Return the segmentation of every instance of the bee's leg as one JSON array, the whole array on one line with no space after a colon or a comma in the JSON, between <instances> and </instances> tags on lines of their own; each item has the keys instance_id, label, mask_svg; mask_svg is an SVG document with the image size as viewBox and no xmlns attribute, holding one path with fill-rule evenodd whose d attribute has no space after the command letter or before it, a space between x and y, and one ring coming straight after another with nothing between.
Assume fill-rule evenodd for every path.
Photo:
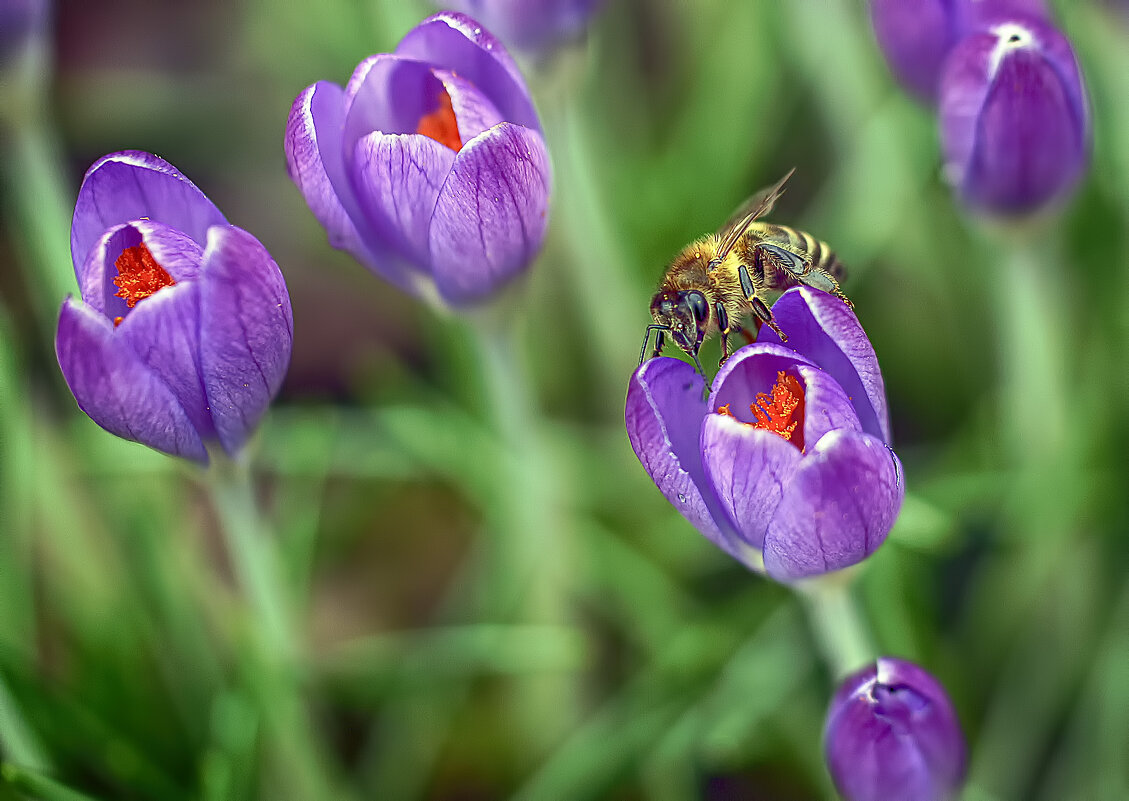
<instances>
[{"instance_id":1,"label":"bee's leg","mask_svg":"<svg viewBox=\"0 0 1129 801\"><path fill-rule=\"evenodd\" d=\"M657 331L655 343L655 348L652 354L651 358L658 357L661 353L664 343L664 331L669 330L667 326L652 324L647 326L643 343L641 348L639 364L642 365L646 358L647 347L652 329Z\"/></svg>"},{"instance_id":2,"label":"bee's leg","mask_svg":"<svg viewBox=\"0 0 1129 801\"><path fill-rule=\"evenodd\" d=\"M655 341L655 353L650 355L653 359L663 351L663 333L666 329L665 325L654 325L648 325L646 332L642 332L642 346L639 350L639 365L647 361L647 344L650 340L650 332L656 330L658 331Z\"/></svg>"},{"instance_id":3,"label":"bee's leg","mask_svg":"<svg viewBox=\"0 0 1129 801\"><path fill-rule=\"evenodd\" d=\"M746 266L742 264L738 268L740 282L747 301L750 305L756 317L768 325L780 338L782 342L787 342L787 337L776 323L771 311L756 294L755 286ZM754 268L761 274L762 266L758 263Z\"/></svg>"},{"instance_id":4,"label":"bee's leg","mask_svg":"<svg viewBox=\"0 0 1129 801\"><path fill-rule=\"evenodd\" d=\"M816 266L812 260L770 243L760 242L754 248L754 259L761 271L767 267L770 278L768 285L774 288L783 288L792 282L808 286L827 292L844 301L852 309L853 304L840 287L840 283L833 274L826 269Z\"/></svg>"},{"instance_id":5,"label":"bee's leg","mask_svg":"<svg viewBox=\"0 0 1129 801\"><path fill-rule=\"evenodd\" d=\"M715 310L717 318L717 323L720 330L721 346L721 358L719 362L719 367L724 365L729 357L728 342L728 338L729 334L735 332L735 328L731 328L727 312L721 302L715 302Z\"/></svg>"}]
</instances>

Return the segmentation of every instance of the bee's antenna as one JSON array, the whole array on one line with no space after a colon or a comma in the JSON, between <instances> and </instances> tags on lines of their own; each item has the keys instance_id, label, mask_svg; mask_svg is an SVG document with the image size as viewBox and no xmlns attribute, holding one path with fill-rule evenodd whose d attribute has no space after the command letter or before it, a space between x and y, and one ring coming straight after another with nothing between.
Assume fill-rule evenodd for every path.
<instances>
[{"instance_id":1,"label":"bee's antenna","mask_svg":"<svg viewBox=\"0 0 1129 801\"><path fill-rule=\"evenodd\" d=\"M697 351L694 351L691 355L698 373L702 376L705 383L705 392L707 396L711 386L711 382L709 378L706 374L700 362Z\"/></svg>"}]
</instances>

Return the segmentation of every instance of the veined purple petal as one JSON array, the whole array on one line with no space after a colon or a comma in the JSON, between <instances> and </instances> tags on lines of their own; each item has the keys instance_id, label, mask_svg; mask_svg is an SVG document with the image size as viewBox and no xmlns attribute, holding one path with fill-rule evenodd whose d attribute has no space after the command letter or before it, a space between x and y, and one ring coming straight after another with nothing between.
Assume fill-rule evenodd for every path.
<instances>
[{"instance_id":1,"label":"veined purple petal","mask_svg":"<svg viewBox=\"0 0 1129 801\"><path fill-rule=\"evenodd\" d=\"M83 282L81 270L92 247L108 229L126 222L147 218L180 230L203 246L209 226L226 224L226 220L212 202L190 181L171 165L154 155L138 151L124 151L100 158L87 172L79 192L72 222L71 241L72 257L79 282Z\"/></svg>"},{"instance_id":2,"label":"veined purple petal","mask_svg":"<svg viewBox=\"0 0 1129 801\"><path fill-rule=\"evenodd\" d=\"M323 81L311 85L295 100L288 119L285 146L289 174L298 186L311 210L326 230L331 246L347 251L367 267L399 287L407 289L412 283L407 266L386 245L375 240L371 235L366 218L354 193L346 170L342 139L345 115L345 94L341 86Z\"/></svg>"},{"instance_id":3,"label":"veined purple petal","mask_svg":"<svg viewBox=\"0 0 1129 801\"><path fill-rule=\"evenodd\" d=\"M457 12L444 12L428 18L406 35L395 50L397 55L417 59L457 73L478 87L509 121L540 132L539 121L519 70L503 46L473 19Z\"/></svg>"},{"instance_id":4,"label":"veined purple petal","mask_svg":"<svg viewBox=\"0 0 1129 801\"><path fill-rule=\"evenodd\" d=\"M475 137L505 120L501 113L488 97L470 82L455 73L445 70L436 70L435 74L442 82L451 100L457 123L460 138L463 145L469 142Z\"/></svg>"},{"instance_id":5,"label":"veined purple petal","mask_svg":"<svg viewBox=\"0 0 1129 801\"><path fill-rule=\"evenodd\" d=\"M958 796L966 770L966 749L956 714L942 686L929 673L907 661L885 657L843 680L830 705L824 735L827 765L840 793L849 801L883 801L894 798L920 799L924 801L948 801Z\"/></svg>"},{"instance_id":6,"label":"veined purple petal","mask_svg":"<svg viewBox=\"0 0 1129 801\"><path fill-rule=\"evenodd\" d=\"M445 145L426 136L415 134L383 134L375 131L357 142L351 173L355 191L367 213L367 219L382 239L424 270L430 264L429 235L437 198L456 158L455 152Z\"/></svg>"},{"instance_id":7,"label":"veined purple petal","mask_svg":"<svg viewBox=\"0 0 1129 801\"><path fill-rule=\"evenodd\" d=\"M802 459L801 453L795 445L774 433L746 425L731 417L715 413L706 415L701 436L702 461L707 479L719 498L732 526L747 544L759 550L763 547L765 532L783 496L785 486Z\"/></svg>"},{"instance_id":8,"label":"veined purple petal","mask_svg":"<svg viewBox=\"0 0 1129 801\"><path fill-rule=\"evenodd\" d=\"M539 132L504 122L472 140L458 153L449 177L437 199L430 232L430 249L433 275L442 298L453 305L466 305L482 298L522 271L540 248L546 229L551 176L548 155Z\"/></svg>"},{"instance_id":9,"label":"veined purple petal","mask_svg":"<svg viewBox=\"0 0 1129 801\"><path fill-rule=\"evenodd\" d=\"M200 294L198 282L186 282L165 288L138 302L136 306L117 328L118 347L131 347L138 357L173 393L199 435L205 439L215 438L216 434L203 384L200 361Z\"/></svg>"},{"instance_id":10,"label":"veined purple petal","mask_svg":"<svg viewBox=\"0 0 1129 801\"><path fill-rule=\"evenodd\" d=\"M981 32L968 36L953 50L942 77L940 110L941 130L948 177L969 204L1006 215L1034 210L1065 193L1080 178L1089 158L1089 112L1082 78L1068 41L1050 25L1037 18L1017 15L990 20Z\"/></svg>"},{"instance_id":11,"label":"veined purple petal","mask_svg":"<svg viewBox=\"0 0 1129 801\"><path fill-rule=\"evenodd\" d=\"M440 99L445 90L443 83L435 74L432 65L413 59L390 54L379 54L363 60L354 71L345 90L345 112L343 141L347 154L357 140L372 132L415 134L422 118L440 107Z\"/></svg>"},{"instance_id":12,"label":"veined purple petal","mask_svg":"<svg viewBox=\"0 0 1129 801\"><path fill-rule=\"evenodd\" d=\"M203 381L217 435L226 452L232 456L239 450L280 387L290 359L293 334L293 322L290 301L279 269L264 247L250 234L233 225L210 229L200 277L200 347Z\"/></svg>"},{"instance_id":13,"label":"veined purple petal","mask_svg":"<svg viewBox=\"0 0 1129 801\"><path fill-rule=\"evenodd\" d=\"M773 314L788 337L788 342L782 346L795 352L829 373L843 388L854 404L862 429L888 443L891 439L889 419L883 379L873 347L853 312L840 300L824 292L807 287L796 287L785 292L773 306ZM768 326L762 326L757 343L781 345L780 339Z\"/></svg>"},{"instance_id":14,"label":"veined purple petal","mask_svg":"<svg viewBox=\"0 0 1129 801\"><path fill-rule=\"evenodd\" d=\"M207 464L208 456L200 436L171 389L148 367L124 341L118 341L111 320L69 297L62 306L56 340L56 353L61 370L80 408L99 425L113 434L171 454Z\"/></svg>"},{"instance_id":15,"label":"veined purple petal","mask_svg":"<svg viewBox=\"0 0 1129 801\"><path fill-rule=\"evenodd\" d=\"M703 380L688 363L669 357L659 357L647 361L636 370L629 384L625 413L626 428L633 449L647 472L663 494L685 518L709 539L735 557L740 558L733 535L724 522L726 517L706 478L699 444L703 419L707 408L702 398Z\"/></svg>"},{"instance_id":16,"label":"veined purple petal","mask_svg":"<svg viewBox=\"0 0 1129 801\"><path fill-rule=\"evenodd\" d=\"M158 222L139 220L111 228L97 239L80 271L80 293L85 303L110 318L130 316L131 312L125 300L116 296L119 290L113 279L120 275L115 262L125 249L144 243L154 258L177 283L192 280L197 275L203 248L194 240L179 230Z\"/></svg>"},{"instance_id":17,"label":"veined purple petal","mask_svg":"<svg viewBox=\"0 0 1129 801\"><path fill-rule=\"evenodd\" d=\"M904 496L901 466L895 454L879 439L868 434L839 429L828 433L816 443L808 445L806 457L792 476L764 539L764 560L767 573L781 582L834 571L855 564L874 552L884 540L895 520Z\"/></svg>"}]
</instances>

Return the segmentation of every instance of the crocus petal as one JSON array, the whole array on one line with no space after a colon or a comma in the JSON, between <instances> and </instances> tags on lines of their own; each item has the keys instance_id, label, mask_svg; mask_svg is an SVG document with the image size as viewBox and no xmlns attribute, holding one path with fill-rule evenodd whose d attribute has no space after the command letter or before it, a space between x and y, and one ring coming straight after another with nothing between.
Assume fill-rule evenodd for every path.
<instances>
[{"instance_id":1,"label":"crocus petal","mask_svg":"<svg viewBox=\"0 0 1129 801\"><path fill-rule=\"evenodd\" d=\"M966 771L966 748L953 706L937 680L917 666L903 660L884 657L845 679L830 704L825 729L825 751L829 770L842 796L853 801L881 801L898 798L944 801L957 797Z\"/></svg>"},{"instance_id":2,"label":"crocus petal","mask_svg":"<svg viewBox=\"0 0 1129 801\"><path fill-rule=\"evenodd\" d=\"M165 288L140 301L118 328L119 347L130 346L140 359L174 394L198 433L205 439L215 437L215 432L201 375L199 347L200 323L199 283L188 282Z\"/></svg>"},{"instance_id":3,"label":"crocus petal","mask_svg":"<svg viewBox=\"0 0 1129 801\"><path fill-rule=\"evenodd\" d=\"M895 520L904 496L901 466L895 454L880 439L863 433L838 430L829 433L807 450L807 455L792 477L764 539L765 568L772 577L784 581L831 572L859 562L874 551L884 540Z\"/></svg>"},{"instance_id":4,"label":"crocus petal","mask_svg":"<svg viewBox=\"0 0 1129 801\"><path fill-rule=\"evenodd\" d=\"M625 413L625 421L630 442L641 463L661 492L684 517L709 539L734 556L740 556L732 534L727 528L724 532L717 522L727 520L719 501L712 490L704 472L699 444L702 421L707 408L702 398L703 380L688 363L673 358L659 357L647 361L636 370L629 384Z\"/></svg>"},{"instance_id":5,"label":"crocus petal","mask_svg":"<svg viewBox=\"0 0 1129 801\"><path fill-rule=\"evenodd\" d=\"M118 288L112 280L120 274L115 265L123 250L144 243L154 258L177 283L193 279L197 275L203 248L196 241L177 229L154 221L138 220L131 223L115 226L104 233L90 250L86 261L80 268L80 293L85 303L111 318L128 316L131 312L125 300L117 296Z\"/></svg>"},{"instance_id":6,"label":"crocus petal","mask_svg":"<svg viewBox=\"0 0 1129 801\"><path fill-rule=\"evenodd\" d=\"M355 191L367 213L367 218L382 239L397 249L407 258L419 265L427 265L429 261L429 231L438 196L456 158L452 149L429 137L415 134L386 134L374 132L357 141L352 170Z\"/></svg>"},{"instance_id":7,"label":"crocus petal","mask_svg":"<svg viewBox=\"0 0 1129 801\"><path fill-rule=\"evenodd\" d=\"M509 45L525 49L541 49L556 41L563 41L574 37L582 32L590 17L602 4L603 0L455 0L447 6L467 12L483 23L499 37Z\"/></svg>"},{"instance_id":8,"label":"crocus petal","mask_svg":"<svg viewBox=\"0 0 1129 801\"><path fill-rule=\"evenodd\" d=\"M417 60L390 54L379 54L363 60L354 71L345 89L345 111L343 142L347 154L358 139L373 131L388 133L416 133L422 117L438 109L445 87L431 65Z\"/></svg>"},{"instance_id":9,"label":"crocus petal","mask_svg":"<svg viewBox=\"0 0 1129 801\"><path fill-rule=\"evenodd\" d=\"M311 210L326 230L331 246L348 252L369 269L400 288L407 289L412 285L409 268L387 245L374 240L347 175L342 138L345 114L345 96L342 87L323 80L312 85L295 99L288 119L285 146L289 174L298 186Z\"/></svg>"},{"instance_id":10,"label":"crocus petal","mask_svg":"<svg viewBox=\"0 0 1129 801\"><path fill-rule=\"evenodd\" d=\"M92 246L108 229L126 222L147 218L180 230L202 245L206 240L206 233L209 226L226 224L226 220L212 202L190 181L171 165L154 155L137 151L125 151L105 156L96 162L87 172L79 192L72 221L71 241L72 257L80 284L84 281L80 269L85 262Z\"/></svg>"},{"instance_id":11,"label":"crocus petal","mask_svg":"<svg viewBox=\"0 0 1129 801\"><path fill-rule=\"evenodd\" d=\"M430 248L433 274L441 296L452 305L462 305L484 297L524 269L540 247L546 229L551 166L540 133L511 123L500 124L471 141L457 155L450 176L438 197L430 233Z\"/></svg>"},{"instance_id":12,"label":"crocus petal","mask_svg":"<svg viewBox=\"0 0 1129 801\"><path fill-rule=\"evenodd\" d=\"M491 100L476 87L464 78L448 70L436 70L435 74L442 82L451 100L453 110L455 114L460 138L463 143L467 143L476 136L505 120L501 113Z\"/></svg>"},{"instance_id":13,"label":"crocus petal","mask_svg":"<svg viewBox=\"0 0 1129 801\"><path fill-rule=\"evenodd\" d=\"M456 12L444 12L428 18L406 35L395 50L398 55L409 57L458 73L479 88L495 105L508 121L539 131L540 127L536 113L517 66L498 40L471 18Z\"/></svg>"},{"instance_id":14,"label":"crocus petal","mask_svg":"<svg viewBox=\"0 0 1129 801\"><path fill-rule=\"evenodd\" d=\"M78 301L68 298L62 306L56 340L56 353L61 370L80 408L98 424L111 433L173 455L207 463L207 453L200 436L169 386L140 360L132 348L117 338L111 321Z\"/></svg>"},{"instance_id":15,"label":"crocus petal","mask_svg":"<svg viewBox=\"0 0 1129 801\"><path fill-rule=\"evenodd\" d=\"M724 405L737 421L754 424L756 417L751 408L761 393L769 395L781 371L797 376L804 388L804 416L803 441L809 444L816 443L827 431L842 428L856 431L860 426L856 411L850 399L832 376L793 353L787 353L782 346L758 342L738 350L717 375L709 408L715 412Z\"/></svg>"},{"instance_id":16,"label":"crocus petal","mask_svg":"<svg viewBox=\"0 0 1129 801\"><path fill-rule=\"evenodd\" d=\"M702 430L701 440L702 460L707 478L720 500L732 525L748 545L759 550L763 547L765 532L783 496L784 488L803 456L797 447L777 434L746 425L731 417L718 414L707 414Z\"/></svg>"},{"instance_id":17,"label":"crocus petal","mask_svg":"<svg viewBox=\"0 0 1129 801\"><path fill-rule=\"evenodd\" d=\"M889 419L883 379L873 347L853 312L840 300L824 292L807 287L798 287L785 292L773 306L773 313L789 340L784 346L807 359L829 373L842 387L853 402L863 430L889 443L891 439ZM780 338L767 326L762 326L757 343L781 344Z\"/></svg>"},{"instance_id":18,"label":"crocus petal","mask_svg":"<svg viewBox=\"0 0 1129 801\"><path fill-rule=\"evenodd\" d=\"M962 24L961 3L950 0L871 0L871 19L879 45L896 77L908 88L924 99L931 101L937 96L939 78L945 57L958 39Z\"/></svg>"},{"instance_id":19,"label":"crocus petal","mask_svg":"<svg viewBox=\"0 0 1129 801\"><path fill-rule=\"evenodd\" d=\"M221 444L231 456L238 451L280 387L290 358L293 333L292 313L289 298L279 269L264 247L250 234L232 225L210 229L200 277L200 347L203 382L216 431Z\"/></svg>"}]
</instances>

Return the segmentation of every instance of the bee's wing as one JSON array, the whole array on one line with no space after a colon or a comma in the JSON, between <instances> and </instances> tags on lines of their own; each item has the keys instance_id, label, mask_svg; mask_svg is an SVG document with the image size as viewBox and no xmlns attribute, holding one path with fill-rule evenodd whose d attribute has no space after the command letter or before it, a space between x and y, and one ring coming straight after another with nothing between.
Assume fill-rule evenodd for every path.
<instances>
[{"instance_id":1,"label":"bee's wing","mask_svg":"<svg viewBox=\"0 0 1129 801\"><path fill-rule=\"evenodd\" d=\"M784 186L796 169L792 168L779 182L755 193L740 206L718 232L720 243L715 259L722 260L736 244L752 222L771 211L777 199L783 194Z\"/></svg>"}]
</instances>

